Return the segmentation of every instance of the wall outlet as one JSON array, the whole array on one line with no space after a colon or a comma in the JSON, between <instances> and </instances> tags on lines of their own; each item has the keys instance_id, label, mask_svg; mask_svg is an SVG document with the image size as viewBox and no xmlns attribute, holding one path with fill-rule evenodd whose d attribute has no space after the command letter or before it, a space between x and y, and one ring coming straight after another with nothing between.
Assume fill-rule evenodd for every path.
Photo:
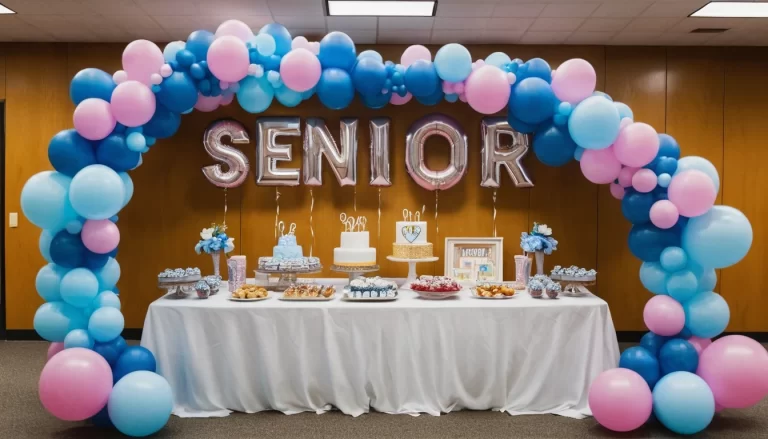
<instances>
[{"instance_id":1,"label":"wall outlet","mask_svg":"<svg viewBox=\"0 0 768 439\"><path fill-rule=\"evenodd\" d=\"M9 227L14 228L18 227L18 213L16 212L11 212L9 215Z\"/></svg>"}]
</instances>

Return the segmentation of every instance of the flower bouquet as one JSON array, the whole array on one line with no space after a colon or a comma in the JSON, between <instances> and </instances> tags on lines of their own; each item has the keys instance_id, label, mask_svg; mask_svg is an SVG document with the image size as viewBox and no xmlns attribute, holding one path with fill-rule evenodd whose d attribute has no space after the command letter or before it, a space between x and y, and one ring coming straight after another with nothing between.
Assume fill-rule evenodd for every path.
<instances>
[{"instance_id":1,"label":"flower bouquet","mask_svg":"<svg viewBox=\"0 0 768 439\"><path fill-rule=\"evenodd\" d=\"M211 255L213 260L215 276L220 276L219 264L221 252L228 253L234 250L234 238L230 237L226 234L227 224L218 225L212 222L212 227L202 229L200 236L200 241L196 244L195 249L197 254L205 253Z\"/></svg>"},{"instance_id":2,"label":"flower bouquet","mask_svg":"<svg viewBox=\"0 0 768 439\"><path fill-rule=\"evenodd\" d=\"M524 232L521 235L521 248L527 253L534 253L536 258L537 274L544 274L544 269L543 263L544 259L544 255L551 255L553 251L557 250L558 241L552 237L552 229L545 224L539 224L534 222L533 227L530 233Z\"/></svg>"}]
</instances>

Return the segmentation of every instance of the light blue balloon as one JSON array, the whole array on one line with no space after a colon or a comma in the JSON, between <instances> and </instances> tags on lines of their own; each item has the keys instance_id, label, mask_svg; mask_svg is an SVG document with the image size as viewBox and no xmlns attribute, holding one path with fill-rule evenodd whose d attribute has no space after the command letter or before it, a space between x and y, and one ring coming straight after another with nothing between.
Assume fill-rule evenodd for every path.
<instances>
[{"instance_id":1,"label":"light blue balloon","mask_svg":"<svg viewBox=\"0 0 768 439\"><path fill-rule=\"evenodd\" d=\"M92 349L94 346L94 341L87 331L83 329L76 329L69 332L66 336L64 340L64 348L66 349L79 347L81 348Z\"/></svg>"},{"instance_id":2,"label":"light blue balloon","mask_svg":"<svg viewBox=\"0 0 768 439\"><path fill-rule=\"evenodd\" d=\"M92 338L99 342L107 342L115 338L120 335L124 328L124 318L120 310L112 307L102 307L94 311L91 315L88 321L88 331Z\"/></svg>"},{"instance_id":3,"label":"light blue balloon","mask_svg":"<svg viewBox=\"0 0 768 439\"><path fill-rule=\"evenodd\" d=\"M77 234L81 232L83 226L83 222L78 219L77 219L70 221L66 224L65 229L71 234Z\"/></svg>"},{"instance_id":4,"label":"light blue balloon","mask_svg":"<svg viewBox=\"0 0 768 439\"><path fill-rule=\"evenodd\" d=\"M578 161L580 161L585 151L585 149L577 146L577 147L574 151L574 159Z\"/></svg>"},{"instance_id":5,"label":"light blue balloon","mask_svg":"<svg viewBox=\"0 0 768 439\"><path fill-rule=\"evenodd\" d=\"M128 204L134 192L134 185L130 176L126 172L122 172L118 174L123 182L124 188L124 196L123 207Z\"/></svg>"},{"instance_id":6,"label":"light blue balloon","mask_svg":"<svg viewBox=\"0 0 768 439\"><path fill-rule=\"evenodd\" d=\"M690 219L683 230L682 237L682 247L688 255L689 259L701 266L707 268L724 268L739 262L748 252L752 242L753 234L751 224L744 214L737 209L727 206L714 206L704 214Z\"/></svg>"},{"instance_id":7,"label":"light blue balloon","mask_svg":"<svg viewBox=\"0 0 768 439\"><path fill-rule=\"evenodd\" d=\"M115 384L109 397L108 406L109 417L116 428L125 435L136 437L142 437L150 435L158 431L165 426L171 414L173 407L173 398L171 388L167 381L161 376L153 372L145 371L136 371L128 374L122 378Z\"/></svg>"},{"instance_id":8,"label":"light blue balloon","mask_svg":"<svg viewBox=\"0 0 768 439\"><path fill-rule=\"evenodd\" d=\"M65 274L67 274L68 270L53 263L49 263L38 271L35 282L36 289L41 298L47 302L61 301L62 300L60 292L61 281Z\"/></svg>"},{"instance_id":9,"label":"light blue balloon","mask_svg":"<svg viewBox=\"0 0 768 439\"><path fill-rule=\"evenodd\" d=\"M634 116L632 111L630 107L627 105L621 102L614 102L614 104L618 111L621 119L625 118L634 119Z\"/></svg>"},{"instance_id":10,"label":"light blue balloon","mask_svg":"<svg viewBox=\"0 0 768 439\"><path fill-rule=\"evenodd\" d=\"M675 171L675 175L687 170L698 170L706 174L711 178L715 185L716 191L719 191L720 185L720 179L716 167L708 160L702 157L696 156L687 156L679 159L677 163L677 170Z\"/></svg>"},{"instance_id":11,"label":"light blue balloon","mask_svg":"<svg viewBox=\"0 0 768 439\"><path fill-rule=\"evenodd\" d=\"M107 166L96 164L85 167L75 175L70 186L69 199L75 211L82 217L95 220L106 219L118 213L122 207L125 197L125 188L122 180L116 172Z\"/></svg>"},{"instance_id":12,"label":"light blue balloon","mask_svg":"<svg viewBox=\"0 0 768 439\"><path fill-rule=\"evenodd\" d=\"M96 276L87 268L75 268L66 273L62 278L60 286L60 293L63 301L71 305L79 308L83 308L89 305L97 295L99 291L99 282Z\"/></svg>"},{"instance_id":13,"label":"light blue balloon","mask_svg":"<svg viewBox=\"0 0 768 439\"><path fill-rule=\"evenodd\" d=\"M712 338L721 334L727 327L730 317L730 311L727 303L719 294L712 292L702 292L697 294L683 304L686 318L685 326L689 329L694 336L705 338Z\"/></svg>"},{"instance_id":14,"label":"light blue balloon","mask_svg":"<svg viewBox=\"0 0 768 439\"><path fill-rule=\"evenodd\" d=\"M372 58L378 60L378 62L383 63L383 58L379 53L374 50L368 50L361 52L357 57L358 60L365 58Z\"/></svg>"},{"instance_id":15,"label":"light blue balloon","mask_svg":"<svg viewBox=\"0 0 768 439\"><path fill-rule=\"evenodd\" d=\"M41 337L51 342L63 342L67 334L74 329L85 329L87 326L87 322L81 310L70 305L62 301L47 302L39 307L35 314L33 321L34 328Z\"/></svg>"},{"instance_id":16,"label":"light blue balloon","mask_svg":"<svg viewBox=\"0 0 768 439\"><path fill-rule=\"evenodd\" d=\"M666 283L667 285L667 273L662 268L660 264L656 262L643 262L640 268L640 278L641 282L646 289L655 294L663 295L667 295Z\"/></svg>"},{"instance_id":17,"label":"light blue balloon","mask_svg":"<svg viewBox=\"0 0 768 439\"><path fill-rule=\"evenodd\" d=\"M452 43L446 45L439 49L435 56L434 63L437 72L442 80L452 82L460 82L466 79L472 71L472 60L470 52L462 45L456 43Z\"/></svg>"},{"instance_id":18,"label":"light blue balloon","mask_svg":"<svg viewBox=\"0 0 768 439\"><path fill-rule=\"evenodd\" d=\"M657 181L659 186L665 188L667 188L671 182L672 178L670 174L666 173L661 173L658 177Z\"/></svg>"},{"instance_id":19,"label":"light blue balloon","mask_svg":"<svg viewBox=\"0 0 768 439\"><path fill-rule=\"evenodd\" d=\"M682 270L687 266L688 258L684 250L680 247L672 246L664 249L661 254L660 261L661 265L666 271L671 273Z\"/></svg>"},{"instance_id":20,"label":"light blue balloon","mask_svg":"<svg viewBox=\"0 0 768 439\"><path fill-rule=\"evenodd\" d=\"M128 134L126 138L126 145L129 150L137 152L141 152L147 147L146 140L142 133L138 132L133 132Z\"/></svg>"},{"instance_id":21,"label":"light blue balloon","mask_svg":"<svg viewBox=\"0 0 768 439\"><path fill-rule=\"evenodd\" d=\"M714 290L717 283L717 274L715 269L705 269L697 264L693 263L689 263L689 268L693 271L697 278L698 282L698 292L706 292Z\"/></svg>"},{"instance_id":22,"label":"light blue balloon","mask_svg":"<svg viewBox=\"0 0 768 439\"><path fill-rule=\"evenodd\" d=\"M43 171L32 176L25 184L21 193L21 207L24 214L29 221L40 228L60 230L71 220L77 217L70 202L69 195L71 188L72 179L63 174L53 171Z\"/></svg>"},{"instance_id":23,"label":"light blue balloon","mask_svg":"<svg viewBox=\"0 0 768 439\"><path fill-rule=\"evenodd\" d=\"M176 54L181 50L185 49L186 43L183 41L175 41L168 43L165 47L163 51L163 56L166 62L176 61Z\"/></svg>"},{"instance_id":24,"label":"light blue balloon","mask_svg":"<svg viewBox=\"0 0 768 439\"><path fill-rule=\"evenodd\" d=\"M612 102L613 102L613 98L609 95L608 94L601 91L596 91L594 92L593 92L592 96L597 96L602 97Z\"/></svg>"},{"instance_id":25,"label":"light blue balloon","mask_svg":"<svg viewBox=\"0 0 768 439\"><path fill-rule=\"evenodd\" d=\"M265 111L271 104L274 97L274 89L267 79L263 75L260 79L250 76L243 79L240 83L240 88L236 94L238 102L243 109L250 113L259 113Z\"/></svg>"},{"instance_id":26,"label":"light blue balloon","mask_svg":"<svg viewBox=\"0 0 768 439\"><path fill-rule=\"evenodd\" d=\"M96 296L92 302L91 307L95 310L104 307L110 307L115 308L119 310L121 309L121 303L119 297L112 291L103 291Z\"/></svg>"},{"instance_id":27,"label":"light blue balloon","mask_svg":"<svg viewBox=\"0 0 768 439\"><path fill-rule=\"evenodd\" d=\"M618 135L620 127L620 117L617 109L612 102L600 96L591 96L579 103L572 112L568 122L568 127L572 138L576 144L586 149L603 149L608 147L614 142Z\"/></svg>"},{"instance_id":28,"label":"light blue balloon","mask_svg":"<svg viewBox=\"0 0 768 439\"><path fill-rule=\"evenodd\" d=\"M121 272L120 265L114 258L110 257L105 265L101 269L94 272L98 281L98 291L112 290L116 285L119 279Z\"/></svg>"},{"instance_id":29,"label":"light blue balloon","mask_svg":"<svg viewBox=\"0 0 768 439\"><path fill-rule=\"evenodd\" d=\"M253 41L257 50L260 55L265 56L270 56L274 54L276 50L276 43L275 38L271 35L266 33L262 33L254 36Z\"/></svg>"},{"instance_id":30,"label":"light blue balloon","mask_svg":"<svg viewBox=\"0 0 768 439\"><path fill-rule=\"evenodd\" d=\"M275 91L275 95L277 99L280 103L286 107L294 107L302 102L302 93L294 91L285 86L284 86Z\"/></svg>"},{"instance_id":31,"label":"light blue balloon","mask_svg":"<svg viewBox=\"0 0 768 439\"><path fill-rule=\"evenodd\" d=\"M715 411L715 401L712 391L704 380L693 373L682 371L677 371L662 377L653 389L653 407L655 416L664 426L676 433L683 434L694 434L703 430L709 425L713 418Z\"/></svg>"},{"instance_id":32,"label":"light blue balloon","mask_svg":"<svg viewBox=\"0 0 768 439\"><path fill-rule=\"evenodd\" d=\"M48 262L53 262L50 253L50 247L53 237L61 230L42 230L41 234L39 238L39 250L44 259Z\"/></svg>"},{"instance_id":33,"label":"light blue balloon","mask_svg":"<svg viewBox=\"0 0 768 439\"><path fill-rule=\"evenodd\" d=\"M499 68L503 68L503 66L511 62L511 58L506 54L502 52L494 52L485 59L485 64L495 66Z\"/></svg>"},{"instance_id":34,"label":"light blue balloon","mask_svg":"<svg viewBox=\"0 0 768 439\"><path fill-rule=\"evenodd\" d=\"M694 273L689 270L683 270L670 274L667 280L666 288L669 295L680 303L684 303L698 293L698 281Z\"/></svg>"}]
</instances>

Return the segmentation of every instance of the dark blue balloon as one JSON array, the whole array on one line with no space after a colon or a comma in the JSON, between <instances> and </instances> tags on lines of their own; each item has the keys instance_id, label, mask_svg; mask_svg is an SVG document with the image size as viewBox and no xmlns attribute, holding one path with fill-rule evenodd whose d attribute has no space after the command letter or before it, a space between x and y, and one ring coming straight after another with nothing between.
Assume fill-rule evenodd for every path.
<instances>
[{"instance_id":1,"label":"dark blue balloon","mask_svg":"<svg viewBox=\"0 0 768 439\"><path fill-rule=\"evenodd\" d=\"M92 143L79 135L74 129L70 129L61 131L54 136L49 143L48 152L49 161L56 170L68 176L72 177L85 167L96 163L96 157Z\"/></svg>"},{"instance_id":2,"label":"dark blue balloon","mask_svg":"<svg viewBox=\"0 0 768 439\"><path fill-rule=\"evenodd\" d=\"M341 69L333 68L323 70L317 89L317 94L321 102L327 107L331 109L338 110L346 108L351 102L354 97L354 87L351 79L348 73Z\"/></svg>"},{"instance_id":3,"label":"dark blue balloon","mask_svg":"<svg viewBox=\"0 0 768 439\"><path fill-rule=\"evenodd\" d=\"M197 63L193 63L192 65L191 63L189 70L190 76L195 79L199 80L205 78L206 74L205 70Z\"/></svg>"},{"instance_id":4,"label":"dark blue balloon","mask_svg":"<svg viewBox=\"0 0 768 439\"><path fill-rule=\"evenodd\" d=\"M124 136L119 134L113 134L99 142L96 152L96 158L98 163L108 166L117 172L124 172L133 169L138 165L141 155L141 153L128 149Z\"/></svg>"},{"instance_id":5,"label":"dark blue balloon","mask_svg":"<svg viewBox=\"0 0 768 439\"><path fill-rule=\"evenodd\" d=\"M99 270L105 266L109 259L110 255L106 254L98 254L91 251L86 248L85 251L83 266L93 271Z\"/></svg>"},{"instance_id":6,"label":"dark blue balloon","mask_svg":"<svg viewBox=\"0 0 768 439\"><path fill-rule=\"evenodd\" d=\"M71 234L64 229L55 235L50 244L50 255L53 262L65 268L75 268L83 266L86 249L81 239L80 234Z\"/></svg>"},{"instance_id":7,"label":"dark blue balloon","mask_svg":"<svg viewBox=\"0 0 768 439\"><path fill-rule=\"evenodd\" d=\"M549 166L563 166L572 160L577 146L571 138L567 128L563 129L554 125L551 125L537 132L533 140L533 150L539 161Z\"/></svg>"},{"instance_id":8,"label":"dark blue balloon","mask_svg":"<svg viewBox=\"0 0 768 439\"><path fill-rule=\"evenodd\" d=\"M425 60L418 60L409 66L405 73L404 83L408 91L415 97L423 97L433 95L440 86L440 79L432 62Z\"/></svg>"},{"instance_id":9,"label":"dark blue balloon","mask_svg":"<svg viewBox=\"0 0 768 439\"><path fill-rule=\"evenodd\" d=\"M188 110L194 106L197 101L198 95L197 89L193 80L187 73L178 71L173 73L168 77L164 79L160 86L160 91L156 93L157 101L171 111L178 113Z\"/></svg>"},{"instance_id":10,"label":"dark blue balloon","mask_svg":"<svg viewBox=\"0 0 768 439\"><path fill-rule=\"evenodd\" d=\"M151 119L143 127L143 135L156 138L168 138L175 134L180 126L181 120L180 114L171 111L161 104L157 104L155 112Z\"/></svg>"},{"instance_id":11,"label":"dark blue balloon","mask_svg":"<svg viewBox=\"0 0 768 439\"><path fill-rule=\"evenodd\" d=\"M540 78L527 78L518 82L513 86L509 103L509 110L517 119L530 124L537 124L549 119L553 116L555 109L556 98L549 83Z\"/></svg>"},{"instance_id":12,"label":"dark blue balloon","mask_svg":"<svg viewBox=\"0 0 768 439\"><path fill-rule=\"evenodd\" d=\"M206 60L207 58L207 53L208 49L216 37L213 33L205 30L199 30L191 33L187 39L185 47L185 50L191 52L195 58L192 62ZM177 57L178 59L178 52Z\"/></svg>"},{"instance_id":13,"label":"dark blue balloon","mask_svg":"<svg viewBox=\"0 0 768 439\"><path fill-rule=\"evenodd\" d=\"M366 96L362 96L363 102L367 108L378 109L382 108L388 104L391 98L392 94L390 93L379 93L377 94L368 95Z\"/></svg>"},{"instance_id":14,"label":"dark blue balloon","mask_svg":"<svg viewBox=\"0 0 768 439\"><path fill-rule=\"evenodd\" d=\"M650 210L655 201L654 195L650 193L641 193L631 188L627 188L624 198L621 201L622 213L627 220L634 224L642 224L650 222Z\"/></svg>"},{"instance_id":15,"label":"dark blue balloon","mask_svg":"<svg viewBox=\"0 0 768 439\"><path fill-rule=\"evenodd\" d=\"M417 101L424 105L429 106L436 105L444 99L444 94L441 87L437 87L436 91L431 95L429 96L415 97Z\"/></svg>"},{"instance_id":16,"label":"dark blue balloon","mask_svg":"<svg viewBox=\"0 0 768 439\"><path fill-rule=\"evenodd\" d=\"M327 34L320 42L320 48L318 56L323 69L336 68L349 71L354 65L357 57L354 43L348 35L342 32L335 31Z\"/></svg>"},{"instance_id":17,"label":"dark blue balloon","mask_svg":"<svg viewBox=\"0 0 768 439\"><path fill-rule=\"evenodd\" d=\"M204 80L200 80L197 84L197 87L200 92L203 96L210 96L211 88L211 81L207 79L202 79Z\"/></svg>"},{"instance_id":18,"label":"dark blue balloon","mask_svg":"<svg viewBox=\"0 0 768 439\"><path fill-rule=\"evenodd\" d=\"M107 342L95 342L93 350L104 358L110 365L113 369L118 359L127 347L127 344L123 337L119 336L114 339Z\"/></svg>"},{"instance_id":19,"label":"dark blue balloon","mask_svg":"<svg viewBox=\"0 0 768 439\"><path fill-rule=\"evenodd\" d=\"M676 226L670 229L660 229L649 223L644 224L635 224L630 231L628 240L630 251L638 258L646 262L658 262L662 251L666 248L672 246L680 247L681 243L681 237L680 230Z\"/></svg>"},{"instance_id":20,"label":"dark blue balloon","mask_svg":"<svg viewBox=\"0 0 768 439\"><path fill-rule=\"evenodd\" d=\"M95 426L99 428L111 429L115 428L110 419L108 411L108 406L105 405L99 412L90 419L91 423Z\"/></svg>"},{"instance_id":21,"label":"dark blue balloon","mask_svg":"<svg viewBox=\"0 0 768 439\"><path fill-rule=\"evenodd\" d=\"M665 343L662 347L659 354L659 362L661 367L661 371L663 375L678 371L683 371L695 373L698 366L698 353L692 344L687 341L680 338L673 338Z\"/></svg>"},{"instance_id":22,"label":"dark blue balloon","mask_svg":"<svg viewBox=\"0 0 768 439\"><path fill-rule=\"evenodd\" d=\"M522 121L518 119L510 112L508 112L508 122L512 128L524 134L528 134L537 131L538 125L540 124L530 124Z\"/></svg>"},{"instance_id":23,"label":"dark blue balloon","mask_svg":"<svg viewBox=\"0 0 768 439\"><path fill-rule=\"evenodd\" d=\"M280 61L281 63L281 57L275 54L268 56L260 56L260 63L262 64L265 71L273 70L275 71L279 71Z\"/></svg>"},{"instance_id":24,"label":"dark blue balloon","mask_svg":"<svg viewBox=\"0 0 768 439\"><path fill-rule=\"evenodd\" d=\"M352 79L356 90L364 96L378 94L382 94L381 91L384 87L387 77L385 65L376 58L366 57L358 61L352 71Z\"/></svg>"},{"instance_id":25,"label":"dark blue balloon","mask_svg":"<svg viewBox=\"0 0 768 439\"><path fill-rule=\"evenodd\" d=\"M183 49L176 53L176 60L181 68L190 68L195 62L197 60L196 57L190 50Z\"/></svg>"},{"instance_id":26,"label":"dark blue balloon","mask_svg":"<svg viewBox=\"0 0 768 439\"><path fill-rule=\"evenodd\" d=\"M139 371L147 371L156 372L156 361L153 354L146 348L139 346L130 346L125 349L118 359L113 369L113 379L116 384L122 377L132 372Z\"/></svg>"},{"instance_id":27,"label":"dark blue balloon","mask_svg":"<svg viewBox=\"0 0 768 439\"><path fill-rule=\"evenodd\" d=\"M547 62L540 58L532 58L519 67L516 74L518 79L519 80L527 78L539 78L544 80L549 83L552 81L551 68Z\"/></svg>"},{"instance_id":28,"label":"dark blue balloon","mask_svg":"<svg viewBox=\"0 0 768 439\"><path fill-rule=\"evenodd\" d=\"M676 159L680 159L680 148L676 140L671 136L667 134L663 133L659 134L660 146L656 157L670 157Z\"/></svg>"},{"instance_id":29,"label":"dark blue balloon","mask_svg":"<svg viewBox=\"0 0 768 439\"><path fill-rule=\"evenodd\" d=\"M620 356L619 367L632 370L639 374L648 384L651 390L660 378L660 367L659 362L653 354L643 347L635 346L624 351Z\"/></svg>"},{"instance_id":30,"label":"dark blue balloon","mask_svg":"<svg viewBox=\"0 0 768 439\"><path fill-rule=\"evenodd\" d=\"M287 53L291 50L292 38L290 33L283 25L276 23L269 23L261 28L258 33L261 34L266 33L272 36L275 40L276 45L275 54L279 56L285 55Z\"/></svg>"},{"instance_id":31,"label":"dark blue balloon","mask_svg":"<svg viewBox=\"0 0 768 439\"><path fill-rule=\"evenodd\" d=\"M656 174L659 175L666 173L673 176L678 166L677 159L670 157L662 156L655 159L655 166L653 169Z\"/></svg>"},{"instance_id":32,"label":"dark blue balloon","mask_svg":"<svg viewBox=\"0 0 768 439\"><path fill-rule=\"evenodd\" d=\"M657 357L661 348L671 337L661 336L652 332L647 332L641 339L640 346L644 348L653 355Z\"/></svg>"},{"instance_id":33,"label":"dark blue balloon","mask_svg":"<svg viewBox=\"0 0 768 439\"><path fill-rule=\"evenodd\" d=\"M688 339L692 336L692 334L690 330L686 327L685 327L673 338L678 338L687 340Z\"/></svg>"},{"instance_id":34,"label":"dark blue balloon","mask_svg":"<svg viewBox=\"0 0 768 439\"><path fill-rule=\"evenodd\" d=\"M87 68L78 72L73 78L70 85L70 97L74 104L76 105L88 98L98 98L109 102L113 91L116 86L111 75L104 71L94 68Z\"/></svg>"}]
</instances>

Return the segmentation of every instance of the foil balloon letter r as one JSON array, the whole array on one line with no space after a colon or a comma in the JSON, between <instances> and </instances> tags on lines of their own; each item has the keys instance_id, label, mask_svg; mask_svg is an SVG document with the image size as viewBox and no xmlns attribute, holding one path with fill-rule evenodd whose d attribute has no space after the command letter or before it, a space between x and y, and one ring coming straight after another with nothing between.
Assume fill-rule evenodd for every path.
<instances>
[{"instance_id":1,"label":"foil balloon letter r","mask_svg":"<svg viewBox=\"0 0 768 439\"><path fill-rule=\"evenodd\" d=\"M279 161L291 161L292 157L291 144L278 144L276 140L278 136L301 136L300 119L296 117L267 117L257 120L257 149L256 153L257 163L256 167L257 171L256 176L257 184L268 186L297 186L299 182L299 168L287 168L283 169L276 167Z\"/></svg>"},{"instance_id":2,"label":"foil balloon letter r","mask_svg":"<svg viewBox=\"0 0 768 439\"><path fill-rule=\"evenodd\" d=\"M522 160L529 150L529 137L513 129L504 117L488 117L483 119L481 127L482 132L481 169L481 186L496 188L500 187L500 169L504 165L517 188L529 188L534 186L522 162ZM501 135L509 135L513 142L510 146L502 146Z\"/></svg>"},{"instance_id":3,"label":"foil balloon letter r","mask_svg":"<svg viewBox=\"0 0 768 439\"><path fill-rule=\"evenodd\" d=\"M214 159L228 165L228 170L224 171L221 164L206 166L202 168L202 172L209 181L218 187L227 188L239 187L246 180L249 170L249 162L245 154L237 149L222 143L223 137L230 137L232 144L249 144L250 140L245 128L241 123L231 119L214 121L205 131L203 141L206 152Z\"/></svg>"},{"instance_id":4,"label":"foil balloon letter r","mask_svg":"<svg viewBox=\"0 0 768 439\"><path fill-rule=\"evenodd\" d=\"M341 186L356 185L357 179L357 151L358 147L357 136L357 119L342 119L340 125L340 140L341 148L338 147L323 120L318 118L307 118L303 145L304 153L303 158L304 184L311 186L322 186L322 155L326 157L338 181Z\"/></svg>"}]
</instances>

